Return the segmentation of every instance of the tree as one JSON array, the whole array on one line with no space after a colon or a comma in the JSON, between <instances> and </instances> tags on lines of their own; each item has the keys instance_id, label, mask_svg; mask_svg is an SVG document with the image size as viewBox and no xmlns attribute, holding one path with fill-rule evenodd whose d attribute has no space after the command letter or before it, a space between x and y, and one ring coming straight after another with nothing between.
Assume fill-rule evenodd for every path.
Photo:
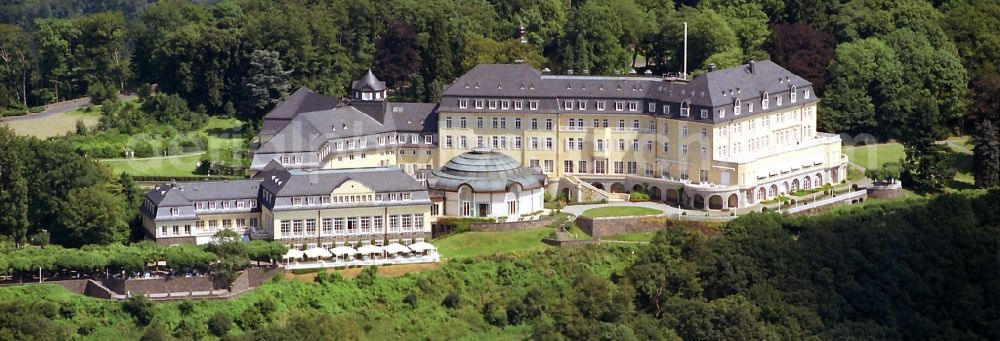
<instances>
[{"instance_id":1,"label":"tree","mask_svg":"<svg viewBox=\"0 0 1000 341\"><path fill-rule=\"evenodd\" d=\"M155 316L155 309L152 302L144 296L140 295L127 298L122 304L122 309L133 317L140 325L144 326L149 324Z\"/></svg>"},{"instance_id":2,"label":"tree","mask_svg":"<svg viewBox=\"0 0 1000 341\"><path fill-rule=\"evenodd\" d=\"M0 85L0 107L11 106L16 103L26 108L28 107L28 76L34 70L33 63L34 56L31 46L31 37L19 27L6 24L0 24Z\"/></svg>"},{"instance_id":3,"label":"tree","mask_svg":"<svg viewBox=\"0 0 1000 341\"><path fill-rule=\"evenodd\" d=\"M72 189L63 205L59 218L59 223L65 230L55 234L57 240L61 245L79 246L90 244L103 244L118 243L126 241L129 234L129 230L125 220L124 199L119 193L108 191L98 186Z\"/></svg>"},{"instance_id":4,"label":"tree","mask_svg":"<svg viewBox=\"0 0 1000 341\"><path fill-rule=\"evenodd\" d=\"M28 214L29 210L29 193L23 164L19 162L21 151L19 150L23 145L10 129L4 126L0 126L0 144L5 147L0 149L0 234L13 237L16 246L25 241L29 229L30 223Z\"/></svg>"},{"instance_id":5,"label":"tree","mask_svg":"<svg viewBox=\"0 0 1000 341\"><path fill-rule=\"evenodd\" d=\"M970 141L974 146L973 150L974 154L974 174L976 186L980 188L1000 187L1000 129L989 119L985 119L977 128Z\"/></svg>"},{"instance_id":6,"label":"tree","mask_svg":"<svg viewBox=\"0 0 1000 341\"><path fill-rule=\"evenodd\" d=\"M250 68L248 72L248 82L246 83L251 99L259 113L264 113L278 103L285 99L290 93L292 87L288 77L292 71L284 69L278 52L266 50L254 50L250 57Z\"/></svg>"},{"instance_id":7,"label":"tree","mask_svg":"<svg viewBox=\"0 0 1000 341\"><path fill-rule=\"evenodd\" d=\"M646 34L649 29L645 15L632 0L620 0L610 2L586 1L574 11L566 27L566 33L559 45L562 68L580 71L587 70L594 74L618 74L627 73L641 38Z\"/></svg>"},{"instance_id":8,"label":"tree","mask_svg":"<svg viewBox=\"0 0 1000 341\"><path fill-rule=\"evenodd\" d=\"M826 70L833 56L836 43L834 36L826 32L818 31L803 23L779 24L771 26L771 35L764 47L774 62L811 82L817 94L822 94L826 84Z\"/></svg>"},{"instance_id":9,"label":"tree","mask_svg":"<svg viewBox=\"0 0 1000 341\"><path fill-rule=\"evenodd\" d=\"M721 15L726 18L737 38L742 53L743 58L760 60L767 59L768 55L763 46L771 33L768 28L769 19L761 3L747 1L749 2L731 2L727 4L721 4L709 5ZM741 59L738 63L742 63Z\"/></svg>"},{"instance_id":10,"label":"tree","mask_svg":"<svg viewBox=\"0 0 1000 341\"><path fill-rule=\"evenodd\" d=\"M947 39L943 31L936 23L941 19L942 15L932 6L930 2L917 0L885 1L876 0L852 0L838 8L838 14L835 19L833 32L838 35L839 41L844 42L873 37L877 37L888 34L898 29L908 28L929 39L937 46L941 47L945 46Z\"/></svg>"},{"instance_id":11,"label":"tree","mask_svg":"<svg viewBox=\"0 0 1000 341\"><path fill-rule=\"evenodd\" d=\"M957 126L966 110L966 97L968 77L959 57L948 49L936 47L925 37L907 28L896 30L883 38L887 45L895 51L897 56L906 56L900 60L903 67L902 86L908 86L928 90L937 111L943 116L944 124L951 126ZM895 125L891 123L883 126L889 127Z\"/></svg>"},{"instance_id":12,"label":"tree","mask_svg":"<svg viewBox=\"0 0 1000 341\"><path fill-rule=\"evenodd\" d=\"M683 62L684 22L688 24L688 71L702 69L706 67L708 63L715 63L718 68L722 68L740 65L744 60L736 34L729 24L727 19L711 8L703 7L697 8L683 7L668 18L664 18L665 23L661 27L659 37L665 41L659 47L668 58L662 71L668 71L681 70Z\"/></svg>"},{"instance_id":13,"label":"tree","mask_svg":"<svg viewBox=\"0 0 1000 341\"><path fill-rule=\"evenodd\" d=\"M869 133L882 138L892 138L900 120L900 111L897 107L897 95L902 85L903 67L893 50L878 38L870 38L839 45L829 66L829 71L832 81L827 88L825 97L818 116L818 129L829 132L841 132L853 134Z\"/></svg>"},{"instance_id":14,"label":"tree","mask_svg":"<svg viewBox=\"0 0 1000 341\"><path fill-rule=\"evenodd\" d=\"M461 58L461 65L463 69L470 70L478 64L512 63L516 60L522 60L524 63L540 69L546 63L546 59L530 45L522 44L515 40L507 40L499 42L479 36L471 35L467 35L462 45Z\"/></svg>"},{"instance_id":15,"label":"tree","mask_svg":"<svg viewBox=\"0 0 1000 341\"><path fill-rule=\"evenodd\" d=\"M232 320L228 314L223 311L218 311L210 317L207 323L208 329L212 334L218 337L222 337L228 333L230 328L232 324Z\"/></svg>"},{"instance_id":16,"label":"tree","mask_svg":"<svg viewBox=\"0 0 1000 341\"><path fill-rule=\"evenodd\" d=\"M413 75L421 68L422 60L417 49L417 37L416 28L411 24L401 21L397 21L392 24L387 35L376 42L376 49L375 58L379 65L380 73L389 86L398 91L411 85Z\"/></svg>"}]
</instances>

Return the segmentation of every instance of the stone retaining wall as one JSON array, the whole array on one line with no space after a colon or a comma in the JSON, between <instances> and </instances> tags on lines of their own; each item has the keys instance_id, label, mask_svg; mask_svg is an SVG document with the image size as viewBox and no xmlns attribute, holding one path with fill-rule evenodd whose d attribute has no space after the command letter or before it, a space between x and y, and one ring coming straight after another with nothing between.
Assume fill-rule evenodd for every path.
<instances>
[{"instance_id":1,"label":"stone retaining wall","mask_svg":"<svg viewBox=\"0 0 1000 341\"><path fill-rule=\"evenodd\" d=\"M724 222L712 221L698 221L669 219L664 216L605 217L596 218L577 216L576 223L579 228L594 238L600 238L628 233L647 232L655 232L666 228L669 226L679 226L691 230L693 230L705 235L716 235L720 233L718 226L724 224Z\"/></svg>"},{"instance_id":2,"label":"stone retaining wall","mask_svg":"<svg viewBox=\"0 0 1000 341\"><path fill-rule=\"evenodd\" d=\"M556 247L574 247L588 245L593 244L597 244L599 241L590 239L584 240L561 240L545 238L541 241L548 245Z\"/></svg>"},{"instance_id":3,"label":"stone retaining wall","mask_svg":"<svg viewBox=\"0 0 1000 341\"><path fill-rule=\"evenodd\" d=\"M873 186L866 189L867 196L871 198L886 199L894 199L901 198L905 195L902 189L898 182L897 183L884 186Z\"/></svg>"},{"instance_id":4,"label":"stone retaining wall","mask_svg":"<svg viewBox=\"0 0 1000 341\"><path fill-rule=\"evenodd\" d=\"M535 220L527 221L508 222L500 223L476 223L470 224L470 231L480 232L516 231L544 227L550 224L556 220L557 216L551 214L550 216Z\"/></svg>"},{"instance_id":5,"label":"stone retaining wall","mask_svg":"<svg viewBox=\"0 0 1000 341\"><path fill-rule=\"evenodd\" d=\"M191 277L156 278L148 279L130 279L126 280L115 278L108 278L103 280L103 285L115 292L121 294L130 294L131 296L178 292L207 291L224 288L215 288L211 278L207 276Z\"/></svg>"}]
</instances>

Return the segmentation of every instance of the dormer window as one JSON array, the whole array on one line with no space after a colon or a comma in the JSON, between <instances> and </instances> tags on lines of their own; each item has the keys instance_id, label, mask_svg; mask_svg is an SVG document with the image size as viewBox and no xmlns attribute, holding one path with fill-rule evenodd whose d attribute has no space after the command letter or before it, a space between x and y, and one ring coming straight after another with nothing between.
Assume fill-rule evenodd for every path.
<instances>
[{"instance_id":1,"label":"dormer window","mask_svg":"<svg viewBox=\"0 0 1000 341\"><path fill-rule=\"evenodd\" d=\"M596 103L596 107L598 111L604 111L606 106L606 102L604 101L597 101Z\"/></svg>"},{"instance_id":2,"label":"dormer window","mask_svg":"<svg viewBox=\"0 0 1000 341\"><path fill-rule=\"evenodd\" d=\"M766 91L761 97L761 104L762 110L764 110L768 109L769 105L769 95Z\"/></svg>"},{"instance_id":3,"label":"dormer window","mask_svg":"<svg viewBox=\"0 0 1000 341\"><path fill-rule=\"evenodd\" d=\"M464 109L468 107L468 99L460 99L459 98L458 103L459 108L460 108Z\"/></svg>"},{"instance_id":4,"label":"dormer window","mask_svg":"<svg viewBox=\"0 0 1000 341\"><path fill-rule=\"evenodd\" d=\"M687 101L681 103L680 116L683 117L689 117L689 113L690 109Z\"/></svg>"},{"instance_id":5,"label":"dormer window","mask_svg":"<svg viewBox=\"0 0 1000 341\"><path fill-rule=\"evenodd\" d=\"M538 108L538 101L536 100L530 100L529 103L529 110L537 110Z\"/></svg>"},{"instance_id":6,"label":"dormer window","mask_svg":"<svg viewBox=\"0 0 1000 341\"><path fill-rule=\"evenodd\" d=\"M740 115L741 113L741 103L740 99L736 99L735 101L733 113L735 114L733 115Z\"/></svg>"},{"instance_id":7,"label":"dormer window","mask_svg":"<svg viewBox=\"0 0 1000 341\"><path fill-rule=\"evenodd\" d=\"M754 105L752 101L748 103L748 113L752 113L754 109Z\"/></svg>"},{"instance_id":8,"label":"dormer window","mask_svg":"<svg viewBox=\"0 0 1000 341\"><path fill-rule=\"evenodd\" d=\"M178 216L179 214L179 208L171 208L170 211L171 216Z\"/></svg>"},{"instance_id":9,"label":"dormer window","mask_svg":"<svg viewBox=\"0 0 1000 341\"><path fill-rule=\"evenodd\" d=\"M670 113L670 106L665 104L665 105L662 106L662 114L667 115L671 114Z\"/></svg>"},{"instance_id":10,"label":"dormer window","mask_svg":"<svg viewBox=\"0 0 1000 341\"><path fill-rule=\"evenodd\" d=\"M780 96L776 96L776 104L777 106L781 106L782 104L782 96L778 95Z\"/></svg>"},{"instance_id":11,"label":"dormer window","mask_svg":"<svg viewBox=\"0 0 1000 341\"><path fill-rule=\"evenodd\" d=\"M490 100L489 99L488 104L489 109L496 109L497 107L497 101L495 100Z\"/></svg>"},{"instance_id":12,"label":"dormer window","mask_svg":"<svg viewBox=\"0 0 1000 341\"><path fill-rule=\"evenodd\" d=\"M510 108L510 100L502 100L501 103L501 109L504 110L509 110Z\"/></svg>"},{"instance_id":13,"label":"dormer window","mask_svg":"<svg viewBox=\"0 0 1000 341\"><path fill-rule=\"evenodd\" d=\"M797 90L796 86L792 85L790 89L790 101L791 103L795 103L797 98Z\"/></svg>"},{"instance_id":14,"label":"dormer window","mask_svg":"<svg viewBox=\"0 0 1000 341\"><path fill-rule=\"evenodd\" d=\"M565 100L564 103L564 110L572 110L573 106L573 101L571 100Z\"/></svg>"},{"instance_id":15,"label":"dormer window","mask_svg":"<svg viewBox=\"0 0 1000 341\"><path fill-rule=\"evenodd\" d=\"M481 99L476 99L474 103L476 109L483 109L484 105L484 101Z\"/></svg>"},{"instance_id":16,"label":"dormer window","mask_svg":"<svg viewBox=\"0 0 1000 341\"><path fill-rule=\"evenodd\" d=\"M522 110L523 106L523 101L521 100L516 100L513 102L514 106L514 110Z\"/></svg>"},{"instance_id":17,"label":"dormer window","mask_svg":"<svg viewBox=\"0 0 1000 341\"><path fill-rule=\"evenodd\" d=\"M655 113L656 111L656 103L651 103L653 102L649 103L648 104L648 111L651 113Z\"/></svg>"},{"instance_id":18,"label":"dormer window","mask_svg":"<svg viewBox=\"0 0 1000 341\"><path fill-rule=\"evenodd\" d=\"M804 91L804 99L808 100L810 97L810 91L811 90L807 89L805 90Z\"/></svg>"},{"instance_id":19,"label":"dormer window","mask_svg":"<svg viewBox=\"0 0 1000 341\"><path fill-rule=\"evenodd\" d=\"M725 116L725 114L726 112L724 108L723 109L719 109L719 118L724 118Z\"/></svg>"},{"instance_id":20,"label":"dormer window","mask_svg":"<svg viewBox=\"0 0 1000 341\"><path fill-rule=\"evenodd\" d=\"M579 102L578 100L577 106L579 110L586 110L587 108L587 102L584 100L580 100Z\"/></svg>"},{"instance_id":21,"label":"dormer window","mask_svg":"<svg viewBox=\"0 0 1000 341\"><path fill-rule=\"evenodd\" d=\"M703 119L707 119L708 117L708 112L710 112L706 109L701 109L700 112L700 118Z\"/></svg>"},{"instance_id":22,"label":"dormer window","mask_svg":"<svg viewBox=\"0 0 1000 341\"><path fill-rule=\"evenodd\" d=\"M615 110L618 111L623 111L624 109L624 102L622 101L616 101L615 104Z\"/></svg>"},{"instance_id":23,"label":"dormer window","mask_svg":"<svg viewBox=\"0 0 1000 341\"><path fill-rule=\"evenodd\" d=\"M638 102L634 102L634 101L628 103L629 111L638 111Z\"/></svg>"}]
</instances>

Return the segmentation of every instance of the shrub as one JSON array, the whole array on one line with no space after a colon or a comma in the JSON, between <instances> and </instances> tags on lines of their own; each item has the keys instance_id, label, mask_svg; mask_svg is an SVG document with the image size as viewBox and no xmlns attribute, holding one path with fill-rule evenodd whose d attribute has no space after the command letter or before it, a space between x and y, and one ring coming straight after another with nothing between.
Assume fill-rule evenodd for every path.
<instances>
[{"instance_id":1,"label":"shrub","mask_svg":"<svg viewBox=\"0 0 1000 341\"><path fill-rule=\"evenodd\" d=\"M127 313L133 316L133 317L139 324L144 326L149 324L152 320L155 314L152 303L144 296L140 295L138 296L134 296L127 299L122 303L123 310Z\"/></svg>"},{"instance_id":2,"label":"shrub","mask_svg":"<svg viewBox=\"0 0 1000 341\"><path fill-rule=\"evenodd\" d=\"M207 324L209 332L216 336L221 337L227 334L232 324L232 320L229 315L222 311L218 311L209 319Z\"/></svg>"},{"instance_id":3,"label":"shrub","mask_svg":"<svg viewBox=\"0 0 1000 341\"><path fill-rule=\"evenodd\" d=\"M31 113L39 113L45 110L47 108L44 106L34 106L36 107L32 107L27 110Z\"/></svg>"},{"instance_id":4,"label":"shrub","mask_svg":"<svg viewBox=\"0 0 1000 341\"><path fill-rule=\"evenodd\" d=\"M376 281L377 277L378 266L370 266L363 269L358 275L355 279L355 283L360 287L365 287L373 285Z\"/></svg>"},{"instance_id":5,"label":"shrub","mask_svg":"<svg viewBox=\"0 0 1000 341\"><path fill-rule=\"evenodd\" d=\"M460 295L456 292L452 291L445 297L442 303L444 307L451 309L455 309L459 307L461 303L461 299Z\"/></svg>"},{"instance_id":6,"label":"shrub","mask_svg":"<svg viewBox=\"0 0 1000 341\"><path fill-rule=\"evenodd\" d=\"M408 304L411 308L416 308L418 301L417 296L412 292L411 292L407 294L403 300L404 303Z\"/></svg>"},{"instance_id":7,"label":"shrub","mask_svg":"<svg viewBox=\"0 0 1000 341\"><path fill-rule=\"evenodd\" d=\"M630 201L635 202L640 202L649 201L650 198L648 194L641 192L635 191L631 193L630 192L629 199Z\"/></svg>"}]
</instances>

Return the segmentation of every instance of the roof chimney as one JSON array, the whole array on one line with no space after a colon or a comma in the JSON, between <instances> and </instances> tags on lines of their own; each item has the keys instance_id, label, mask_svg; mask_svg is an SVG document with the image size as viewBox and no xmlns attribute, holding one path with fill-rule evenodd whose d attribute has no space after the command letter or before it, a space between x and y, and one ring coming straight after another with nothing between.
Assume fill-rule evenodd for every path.
<instances>
[{"instance_id":1,"label":"roof chimney","mask_svg":"<svg viewBox=\"0 0 1000 341\"><path fill-rule=\"evenodd\" d=\"M748 64L750 73L752 74L755 73L755 61L751 59Z\"/></svg>"}]
</instances>

